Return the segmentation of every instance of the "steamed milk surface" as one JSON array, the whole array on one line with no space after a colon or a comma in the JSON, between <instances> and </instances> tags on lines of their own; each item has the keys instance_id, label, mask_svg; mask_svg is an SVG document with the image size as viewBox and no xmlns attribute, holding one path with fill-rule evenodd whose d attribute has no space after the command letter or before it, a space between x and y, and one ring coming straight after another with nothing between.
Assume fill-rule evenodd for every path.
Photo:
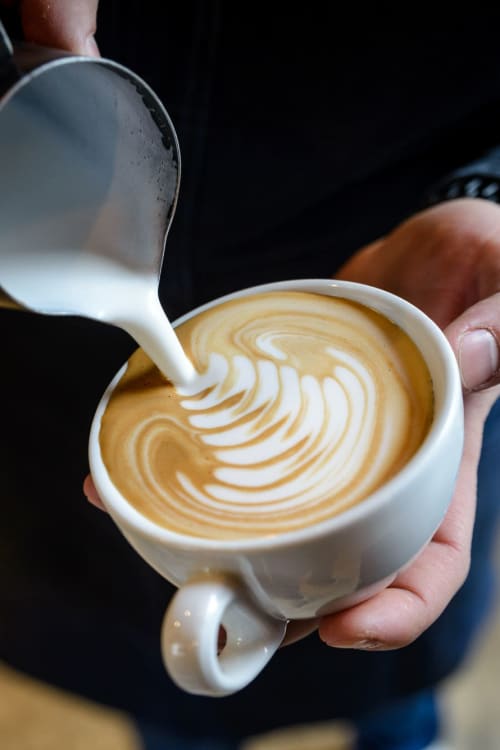
<instances>
[{"instance_id":1,"label":"steamed milk surface","mask_svg":"<svg viewBox=\"0 0 500 750\"><path fill-rule=\"evenodd\" d=\"M114 484L135 508L155 522L182 534L215 539L234 539L274 535L310 525L333 516L365 498L404 465L420 446L433 418L433 394L428 370L416 346L399 327L368 308L350 301L302 292L273 292L235 299L206 311L176 329L181 344L199 374L191 386L174 389L141 350L135 351L102 419L100 439L103 458Z\"/></svg>"}]
</instances>

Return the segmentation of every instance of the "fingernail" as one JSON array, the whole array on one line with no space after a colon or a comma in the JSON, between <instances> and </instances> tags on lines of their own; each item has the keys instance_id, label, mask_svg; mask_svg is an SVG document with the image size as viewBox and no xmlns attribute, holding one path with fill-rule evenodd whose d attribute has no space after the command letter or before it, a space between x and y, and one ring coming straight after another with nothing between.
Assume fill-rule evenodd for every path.
<instances>
[{"instance_id":1,"label":"fingernail","mask_svg":"<svg viewBox=\"0 0 500 750\"><path fill-rule=\"evenodd\" d=\"M95 39L93 35L87 37L85 44L85 54L92 57L100 57L100 52L98 46Z\"/></svg>"},{"instance_id":2,"label":"fingernail","mask_svg":"<svg viewBox=\"0 0 500 750\"><path fill-rule=\"evenodd\" d=\"M376 650L381 650L386 648L385 644L377 640L371 639L364 639L355 642L349 643L339 643L331 641L326 642L328 645L335 648L365 650L369 651Z\"/></svg>"},{"instance_id":3,"label":"fingernail","mask_svg":"<svg viewBox=\"0 0 500 750\"><path fill-rule=\"evenodd\" d=\"M467 390L472 391L479 390L490 382L497 371L500 363L498 342L492 332L487 329L475 329L464 334L459 343L458 358L463 386Z\"/></svg>"}]
</instances>

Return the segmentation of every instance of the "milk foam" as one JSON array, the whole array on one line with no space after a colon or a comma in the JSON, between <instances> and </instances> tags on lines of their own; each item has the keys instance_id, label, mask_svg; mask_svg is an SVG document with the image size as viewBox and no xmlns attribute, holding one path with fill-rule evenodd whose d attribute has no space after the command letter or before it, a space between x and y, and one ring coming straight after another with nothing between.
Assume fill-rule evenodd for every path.
<instances>
[{"instance_id":1,"label":"milk foam","mask_svg":"<svg viewBox=\"0 0 500 750\"><path fill-rule=\"evenodd\" d=\"M362 500L408 461L424 438L432 418L432 393L428 371L416 347L397 326L370 310L354 303L306 293L279 292L240 299L213 309L179 327L177 334L199 373L193 383L176 389L164 381L141 350L136 352L109 405L102 424L101 443L104 460L116 485L132 504L155 521L183 533L214 538L234 538L274 534L317 523Z\"/></svg>"}]
</instances>

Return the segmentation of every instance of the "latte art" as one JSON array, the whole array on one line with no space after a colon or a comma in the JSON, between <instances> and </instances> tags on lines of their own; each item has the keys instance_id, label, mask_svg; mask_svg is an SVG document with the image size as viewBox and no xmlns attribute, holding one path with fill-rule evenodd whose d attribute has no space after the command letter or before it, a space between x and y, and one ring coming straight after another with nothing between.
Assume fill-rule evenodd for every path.
<instances>
[{"instance_id":1,"label":"latte art","mask_svg":"<svg viewBox=\"0 0 500 750\"><path fill-rule=\"evenodd\" d=\"M130 358L126 372L111 398L102 421L100 439L103 459L114 484L134 507L160 525L191 536L228 539L273 535L308 526L333 516L363 499L403 467L421 444L432 421L433 401L429 373L417 348L399 327L372 310L350 301L302 292L275 292L236 299L205 311L177 328L177 336L200 376L188 387L173 389L140 349Z\"/></svg>"}]
</instances>

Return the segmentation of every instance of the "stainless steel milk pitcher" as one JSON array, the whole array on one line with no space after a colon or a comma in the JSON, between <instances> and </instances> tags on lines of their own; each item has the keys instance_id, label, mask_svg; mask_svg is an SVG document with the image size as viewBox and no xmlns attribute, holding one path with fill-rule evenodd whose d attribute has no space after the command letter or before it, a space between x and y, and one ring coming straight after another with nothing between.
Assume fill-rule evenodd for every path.
<instances>
[{"instance_id":1,"label":"stainless steel milk pitcher","mask_svg":"<svg viewBox=\"0 0 500 750\"><path fill-rule=\"evenodd\" d=\"M150 87L134 73L111 60L84 57L28 44L12 44L0 22L0 306L14 306L44 313L82 313L72 304L71 279L77 277L84 262L95 257L130 270L160 272L166 236L176 204L180 175L180 157L176 134L166 110Z\"/></svg>"}]
</instances>

